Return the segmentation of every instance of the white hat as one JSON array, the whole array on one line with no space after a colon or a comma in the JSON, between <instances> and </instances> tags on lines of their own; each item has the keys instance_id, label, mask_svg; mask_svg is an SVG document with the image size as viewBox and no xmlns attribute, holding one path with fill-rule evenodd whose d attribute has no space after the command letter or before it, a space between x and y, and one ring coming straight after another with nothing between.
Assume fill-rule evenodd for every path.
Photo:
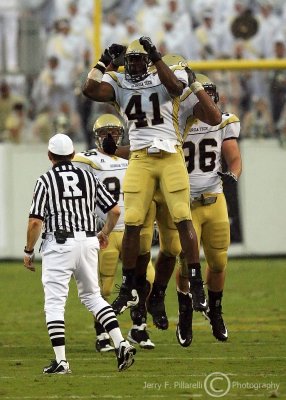
<instances>
[{"instance_id":1,"label":"white hat","mask_svg":"<svg viewBox=\"0 0 286 400\"><path fill-rule=\"evenodd\" d=\"M69 136L65 134L57 133L59 134L54 135L49 141L48 150L54 154L59 155L69 155L73 153L74 152L74 148L73 143Z\"/></svg>"}]
</instances>

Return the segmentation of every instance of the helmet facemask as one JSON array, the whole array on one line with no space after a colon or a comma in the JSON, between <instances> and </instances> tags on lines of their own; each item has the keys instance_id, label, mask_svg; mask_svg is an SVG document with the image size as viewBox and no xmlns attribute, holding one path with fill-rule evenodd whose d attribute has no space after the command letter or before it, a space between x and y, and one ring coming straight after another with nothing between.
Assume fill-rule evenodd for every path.
<instances>
[{"instance_id":1,"label":"helmet facemask","mask_svg":"<svg viewBox=\"0 0 286 400\"><path fill-rule=\"evenodd\" d=\"M203 85L204 89L207 93L213 100L216 103L220 102L219 101L219 94L216 89L216 85L212 83L204 83Z\"/></svg>"},{"instance_id":2,"label":"helmet facemask","mask_svg":"<svg viewBox=\"0 0 286 400\"><path fill-rule=\"evenodd\" d=\"M95 137L95 142L96 146L100 149L102 149L102 145L103 139L108 137L108 135L111 135L117 146L121 143L121 142L123 134L123 128L116 126L105 126L107 127L102 127L97 129L94 131Z\"/></svg>"},{"instance_id":3,"label":"helmet facemask","mask_svg":"<svg viewBox=\"0 0 286 400\"><path fill-rule=\"evenodd\" d=\"M125 76L126 80L134 82L139 82L143 80L148 76L149 72L148 73L148 68L150 64L149 56L147 54L135 53L125 54Z\"/></svg>"}]
</instances>

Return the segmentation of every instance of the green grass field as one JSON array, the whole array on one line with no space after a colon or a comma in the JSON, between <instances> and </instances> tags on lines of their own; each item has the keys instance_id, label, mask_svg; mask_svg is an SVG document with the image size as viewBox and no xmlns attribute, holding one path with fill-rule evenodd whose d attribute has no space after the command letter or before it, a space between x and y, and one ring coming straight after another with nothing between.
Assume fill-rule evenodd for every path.
<instances>
[{"instance_id":1,"label":"green grass field","mask_svg":"<svg viewBox=\"0 0 286 400\"><path fill-rule=\"evenodd\" d=\"M260 398L286 398L286 350L285 346L286 320L285 310L286 298L285 284L286 278L286 259L241 259L229 261L224 300L224 316L228 326L230 338L227 343L218 343L212 335L208 322L197 312L194 317L194 338L191 347L184 349L177 344L175 333L177 314L176 292L173 279L168 289L166 301L170 324L168 331L158 331L149 320L150 335L157 347L153 350L138 350L135 363L129 370L118 373L114 354L100 354L95 352L94 343L95 337L91 315L78 300L74 281L71 282L69 299L66 310L66 331L67 355L73 374L60 376L44 376L41 369L54 357L44 320L40 265L35 274L25 270L21 263L0 263L1 298L0 307L0 399L7 399L153 399L212 399L220 397L225 399ZM118 318L123 332L126 336L130 326L128 310Z\"/></svg>"}]
</instances>

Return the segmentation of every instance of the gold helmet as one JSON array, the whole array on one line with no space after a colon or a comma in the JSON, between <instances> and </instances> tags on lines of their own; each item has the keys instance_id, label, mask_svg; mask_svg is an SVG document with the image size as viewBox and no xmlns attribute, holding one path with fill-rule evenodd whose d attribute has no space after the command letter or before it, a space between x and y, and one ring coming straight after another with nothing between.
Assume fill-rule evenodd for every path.
<instances>
[{"instance_id":1,"label":"gold helmet","mask_svg":"<svg viewBox=\"0 0 286 400\"><path fill-rule=\"evenodd\" d=\"M166 65L170 66L169 67L177 65L185 66L187 65L187 61L186 60L183 56L175 54L166 54L166 55L162 57L162 59Z\"/></svg>"},{"instance_id":2,"label":"gold helmet","mask_svg":"<svg viewBox=\"0 0 286 400\"><path fill-rule=\"evenodd\" d=\"M95 142L98 147L102 149L102 140L110 134L113 138L116 144L118 144L122 138L124 132L124 128L122 123L119 118L112 114L103 114L96 120L93 126L93 131L95 135Z\"/></svg>"},{"instance_id":3,"label":"gold helmet","mask_svg":"<svg viewBox=\"0 0 286 400\"><path fill-rule=\"evenodd\" d=\"M213 98L213 99L216 104L219 100L219 94L216 89L216 85L205 75L201 74L196 74L196 80L200 82L203 86L205 90L209 95L209 96Z\"/></svg>"},{"instance_id":4,"label":"gold helmet","mask_svg":"<svg viewBox=\"0 0 286 400\"><path fill-rule=\"evenodd\" d=\"M150 63L149 55L148 54L143 47L139 42L139 40L133 40L127 48L125 55L124 61L125 73L125 78L129 81L136 82L140 82L148 76L148 67Z\"/></svg>"}]
</instances>

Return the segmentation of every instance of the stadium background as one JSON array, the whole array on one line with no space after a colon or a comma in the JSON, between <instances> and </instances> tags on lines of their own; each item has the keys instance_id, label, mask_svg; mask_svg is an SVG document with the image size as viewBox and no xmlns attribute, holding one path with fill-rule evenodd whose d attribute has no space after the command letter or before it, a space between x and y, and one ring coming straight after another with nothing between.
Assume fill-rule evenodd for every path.
<instances>
[{"instance_id":1,"label":"stadium background","mask_svg":"<svg viewBox=\"0 0 286 400\"><path fill-rule=\"evenodd\" d=\"M8 83L15 102L22 102L24 109L22 120L24 127L17 140L4 127L0 134L0 181L2 189L0 195L0 259L21 259L31 195L36 177L50 166L44 156L48 137L56 131L66 131L76 141L76 151L84 150L93 144L90 125L101 112L114 112L111 107L88 101L80 93L80 85L85 78L88 70L101 53L102 49L116 40L119 33L125 27L125 41L129 38L127 28L131 22L136 29L135 36L140 37L149 26L146 22L150 18L151 12L162 16L161 27L150 36L157 38L161 52L173 50L166 47L167 37L171 41L167 23L176 15L183 22L192 24L192 30L186 28L186 39L194 39L184 48L179 49L189 61L189 65L197 72L207 73L217 84L220 94L220 105L222 110L237 113L242 123L240 146L243 160L243 173L237 188L225 187L230 216L232 244L230 250L230 256L286 255L285 234L286 214L283 199L286 193L286 178L284 173L286 152L284 142L283 123L283 112L286 95L286 59L270 52L271 58L265 58L268 53L263 54L263 41L256 38L262 29L261 14L263 8L270 8L270 18L277 18L280 10L282 22L286 8L283 2L263 0L229 0L226 8L234 13L223 17L229 25L229 35L235 47L237 43L244 48L243 58L238 57L221 59L224 54L217 50L215 54L216 44L211 42L214 49L203 48L199 33L206 19L217 18L222 2L173 0L102 1L98 0L57 1L43 0L18 2L14 0L7 6L0 4L0 32L5 33L5 20L8 8L13 11L13 3L18 26L15 56L18 63L11 66L8 61L9 53L7 46L14 44L3 35L0 48L1 62L1 82ZM64 113L61 107L48 114L51 124L49 133L41 134L41 125L36 125L43 111L36 105L42 101L41 91L34 91L42 71L46 69L47 59L55 54L62 60L63 71L67 73L69 65L64 54L56 49L72 39L56 36L55 27L72 20L70 7L77 7L74 19L82 28L83 15L89 14L88 33L77 32L77 39L82 38L83 48L88 49L89 58L76 60L76 72L70 88L55 95L65 100L67 95L75 100L75 105L69 104L70 112ZM263 118L264 114L272 109L270 81L275 73L279 73L279 79L284 78L284 96L280 97L281 118L275 125L274 116L271 126ZM274 50L276 42L282 42L285 48L285 29L275 30L275 36L268 38ZM258 113L255 108L264 98L267 109ZM252 47L261 55L256 57L245 50ZM179 27L173 26L174 37ZM146 23L139 27L140 18ZM43 109L52 105L43 103ZM245 13L251 9L251 17ZM78 117L81 123L73 123ZM239 22L234 30L234 21ZM52 97L45 102L56 100ZM194 60L187 57L193 54Z\"/></svg>"}]
</instances>

